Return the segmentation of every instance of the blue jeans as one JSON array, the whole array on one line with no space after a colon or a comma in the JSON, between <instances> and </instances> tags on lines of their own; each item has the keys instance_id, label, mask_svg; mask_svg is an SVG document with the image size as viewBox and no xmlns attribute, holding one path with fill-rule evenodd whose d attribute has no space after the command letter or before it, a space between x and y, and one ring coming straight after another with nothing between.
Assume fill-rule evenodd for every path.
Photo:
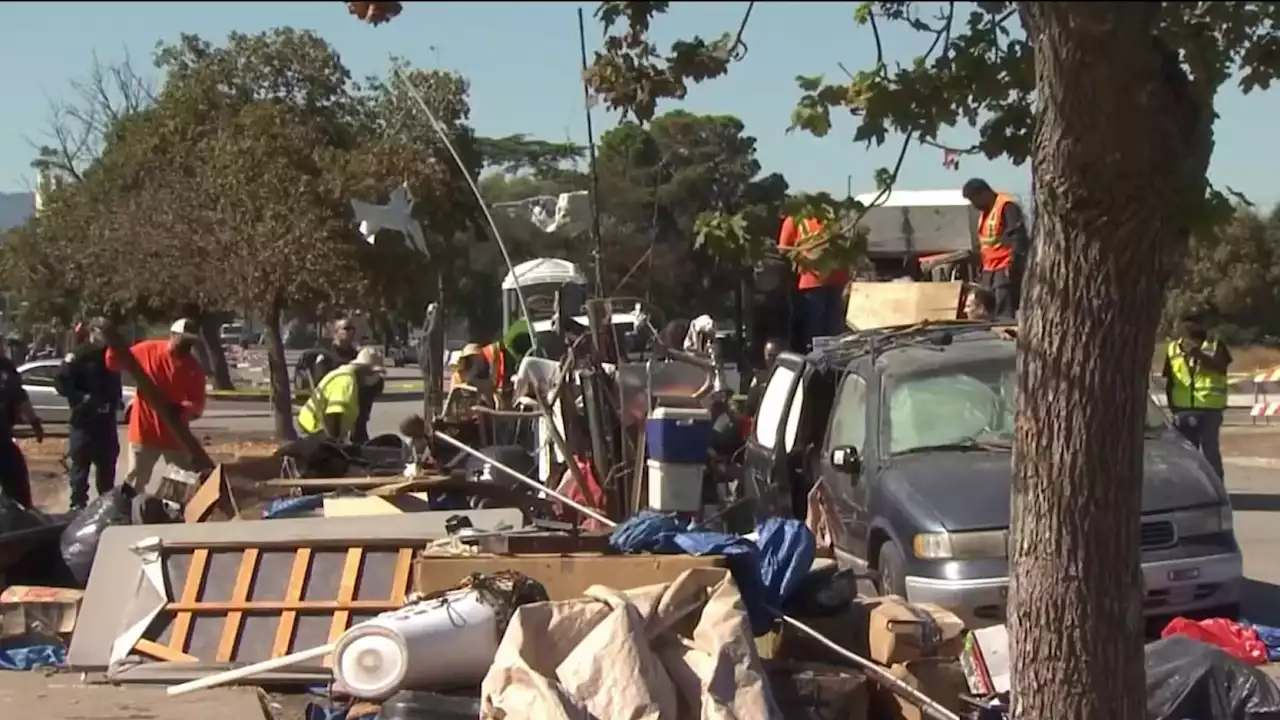
<instances>
[{"instance_id":1,"label":"blue jeans","mask_svg":"<svg viewBox=\"0 0 1280 720\"><path fill-rule=\"evenodd\" d=\"M842 286L822 286L800 291L805 332L804 345L805 349L810 349L814 338L841 334L843 330L843 314L841 310Z\"/></svg>"},{"instance_id":2,"label":"blue jeans","mask_svg":"<svg viewBox=\"0 0 1280 720\"><path fill-rule=\"evenodd\" d=\"M1220 447L1220 433L1223 422L1223 410L1180 410L1174 409L1173 414L1175 426L1184 437L1202 452L1205 458L1220 478L1224 477L1223 464Z\"/></svg>"}]
</instances>

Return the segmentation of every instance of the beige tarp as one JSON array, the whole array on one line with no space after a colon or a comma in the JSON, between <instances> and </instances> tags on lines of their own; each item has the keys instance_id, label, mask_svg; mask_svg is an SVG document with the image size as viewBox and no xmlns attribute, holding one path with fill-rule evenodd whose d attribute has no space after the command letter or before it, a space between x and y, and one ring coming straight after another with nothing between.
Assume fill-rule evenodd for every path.
<instances>
[{"instance_id":1,"label":"beige tarp","mask_svg":"<svg viewBox=\"0 0 1280 720\"><path fill-rule=\"evenodd\" d=\"M516 611L482 685L482 718L523 720L765 720L780 716L755 647L742 600L727 570L709 568L688 570L672 583L619 592L594 585L584 598L523 606Z\"/></svg>"}]
</instances>

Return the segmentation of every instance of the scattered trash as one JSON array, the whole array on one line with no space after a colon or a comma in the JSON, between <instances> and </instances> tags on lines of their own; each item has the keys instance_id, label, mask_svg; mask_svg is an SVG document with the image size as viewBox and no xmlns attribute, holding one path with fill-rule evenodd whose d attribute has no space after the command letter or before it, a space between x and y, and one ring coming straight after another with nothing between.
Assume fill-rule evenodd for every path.
<instances>
[{"instance_id":1,"label":"scattered trash","mask_svg":"<svg viewBox=\"0 0 1280 720\"><path fill-rule=\"evenodd\" d=\"M1203 720L1260 720L1280 717L1280 689L1267 674L1214 645L1179 635L1173 635L1147 645L1145 655L1148 715L1155 720L1181 720L1188 717Z\"/></svg>"},{"instance_id":2,"label":"scattered trash","mask_svg":"<svg viewBox=\"0 0 1280 720\"><path fill-rule=\"evenodd\" d=\"M10 586L0 593L0 639L26 635L37 635L49 637L68 636L74 629L80 604L83 597L83 591L77 589L21 586Z\"/></svg>"},{"instance_id":3,"label":"scattered trash","mask_svg":"<svg viewBox=\"0 0 1280 720\"><path fill-rule=\"evenodd\" d=\"M1178 617L1169 622L1160 634L1162 638L1181 635L1213 645L1250 664L1257 665L1267 662L1268 656L1267 648L1254 628L1223 618L1214 618L1198 621Z\"/></svg>"},{"instance_id":4,"label":"scattered trash","mask_svg":"<svg viewBox=\"0 0 1280 720\"><path fill-rule=\"evenodd\" d=\"M1273 662L1280 661L1280 628L1265 625L1243 622L1243 624L1254 629L1260 639L1266 647L1268 661Z\"/></svg>"},{"instance_id":5,"label":"scattered trash","mask_svg":"<svg viewBox=\"0 0 1280 720\"><path fill-rule=\"evenodd\" d=\"M322 493L297 497L275 499L265 508L262 514L263 519L273 519L304 516L323 508L325 497Z\"/></svg>"},{"instance_id":6,"label":"scattered trash","mask_svg":"<svg viewBox=\"0 0 1280 720\"><path fill-rule=\"evenodd\" d=\"M95 499L82 511L75 518L63 533L61 540L61 551L64 562L82 588L87 582L96 554L101 535L106 528L117 525L171 523L179 520L164 501L152 496L137 493L133 487L127 484L122 484Z\"/></svg>"}]
</instances>

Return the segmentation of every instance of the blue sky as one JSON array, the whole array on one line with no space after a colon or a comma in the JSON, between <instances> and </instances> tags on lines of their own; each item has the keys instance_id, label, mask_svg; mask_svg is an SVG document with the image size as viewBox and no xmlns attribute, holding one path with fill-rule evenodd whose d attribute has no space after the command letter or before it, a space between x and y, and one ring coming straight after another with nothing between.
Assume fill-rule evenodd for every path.
<instances>
[{"instance_id":1,"label":"blue sky","mask_svg":"<svg viewBox=\"0 0 1280 720\"><path fill-rule=\"evenodd\" d=\"M376 29L362 25L335 0L320 2L202 2L0 3L0 67L6 68L3 85L4 112L0 121L0 191L23 190L33 186L29 163L48 124L48 100L68 95L70 81L86 74L94 52L107 62L131 54L136 67L151 71L149 61L156 41L174 39L184 30L218 41L231 31L254 32L285 25L315 30L336 47L357 78L383 70L389 54L405 55L415 66L454 69L471 80L472 122L479 133L493 136L522 133L551 140L586 141L575 8L586 7L588 50L600 43L601 27L590 18L594 3L408 2L401 17ZM873 169L893 164L900 140L869 150L849 140L853 122L845 120L825 139L785 133L798 92L792 79L798 74L839 73L837 62L853 69L867 66L873 58L870 34L852 23L853 3L758 2L746 34L750 53L726 77L695 88L681 107L693 112L737 114L758 140L759 157L766 170L783 172L794 188L843 194L850 175L855 193L871 189ZM1242 94L1231 88L1221 98L1212 179L1268 204L1280 200L1275 171L1280 165L1280 146L1265 128L1280 115L1280 92ZM898 186L916 189L954 187L971 176L983 176L1000 188L1024 193L1029 186L1029 170L966 156L958 173L942 167L939 150L916 146L907 157ZM746 2L679 2L656 26L656 36L664 41L697 33L712 37L737 27ZM884 43L897 57L907 61L920 44L909 30L885 33ZM616 119L597 108L594 117L597 134L613 125ZM960 130L942 139L953 145L967 145L972 136Z\"/></svg>"}]
</instances>

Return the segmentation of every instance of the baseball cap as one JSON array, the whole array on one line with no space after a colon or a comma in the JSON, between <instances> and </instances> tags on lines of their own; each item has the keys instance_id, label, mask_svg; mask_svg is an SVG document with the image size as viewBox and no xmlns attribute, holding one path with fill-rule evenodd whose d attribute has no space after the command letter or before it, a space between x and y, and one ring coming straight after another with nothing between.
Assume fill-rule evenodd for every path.
<instances>
[{"instance_id":1,"label":"baseball cap","mask_svg":"<svg viewBox=\"0 0 1280 720\"><path fill-rule=\"evenodd\" d=\"M353 365L368 366L373 370L380 373L385 372L385 367L383 355L378 348L370 347L366 347L360 349L356 357L351 363Z\"/></svg>"},{"instance_id":2,"label":"baseball cap","mask_svg":"<svg viewBox=\"0 0 1280 720\"><path fill-rule=\"evenodd\" d=\"M180 318L173 323L170 328L170 333L197 340L202 338L199 326L195 321L188 318Z\"/></svg>"}]
</instances>

